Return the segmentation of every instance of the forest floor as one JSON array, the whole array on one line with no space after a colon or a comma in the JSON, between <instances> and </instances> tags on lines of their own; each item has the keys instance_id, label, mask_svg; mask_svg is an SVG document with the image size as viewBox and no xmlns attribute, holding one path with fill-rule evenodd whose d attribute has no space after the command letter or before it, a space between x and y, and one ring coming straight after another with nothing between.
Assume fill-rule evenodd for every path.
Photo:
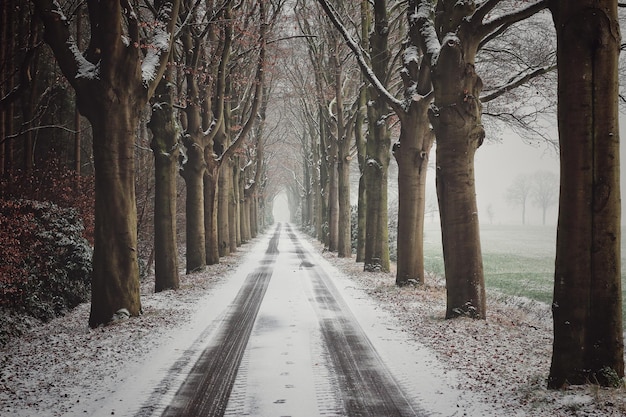
<instances>
[{"instance_id":1,"label":"forest floor","mask_svg":"<svg viewBox=\"0 0 626 417\"><path fill-rule=\"evenodd\" d=\"M602 389L596 386L571 387L562 391L546 390L552 343L552 327L549 306L522 298L507 297L493 293L488 294L488 319L484 321L466 319L444 320L445 306L445 290L442 278L428 277L425 286L397 288L394 284L394 273L363 273L363 266L352 259L341 259L323 249L318 243L311 242L317 253L341 273L342 279L349 280L357 297L371 298L371 302L392 317L395 329L425 347L454 379L454 390L461 391L478 402L489 404L511 416L626 416L626 389ZM98 404L111 400L110 395L116 384L124 384L123 376L133 374L140 365L154 360L160 346L174 338L177 330L191 321L207 296L226 282L226 277L240 265L255 246L254 242L243 246L236 254L222 258L221 262L201 273L183 276L181 290L154 294L150 277L142 285L143 315L114 325L91 330L86 327L90 304L83 304L64 317L36 327L0 350L0 416L94 415ZM474 415L460 410L457 415Z\"/></svg>"}]
</instances>

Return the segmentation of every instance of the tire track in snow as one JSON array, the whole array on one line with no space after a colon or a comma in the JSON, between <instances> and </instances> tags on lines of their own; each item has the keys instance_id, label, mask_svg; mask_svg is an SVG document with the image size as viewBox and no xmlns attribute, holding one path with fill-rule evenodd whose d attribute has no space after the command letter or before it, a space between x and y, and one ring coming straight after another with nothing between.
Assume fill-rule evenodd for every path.
<instances>
[{"instance_id":1,"label":"tire track in snow","mask_svg":"<svg viewBox=\"0 0 626 417\"><path fill-rule=\"evenodd\" d=\"M230 306L214 344L206 348L162 415L166 417L179 416L223 416L249 338L260 306L272 275L274 262L278 253L278 245L281 227L279 223L268 247L265 258L254 272L248 275L241 289Z\"/></svg>"},{"instance_id":2,"label":"tire track in snow","mask_svg":"<svg viewBox=\"0 0 626 417\"><path fill-rule=\"evenodd\" d=\"M331 361L337 372L346 412L349 416L364 416L378 417L411 416L428 415L422 410L415 410L387 368L364 332L325 272L314 264L312 255L303 248L294 232L287 226L287 232L292 241L301 260L301 265L310 269L312 292L309 297L319 317L322 333L327 345Z\"/></svg>"}]
</instances>

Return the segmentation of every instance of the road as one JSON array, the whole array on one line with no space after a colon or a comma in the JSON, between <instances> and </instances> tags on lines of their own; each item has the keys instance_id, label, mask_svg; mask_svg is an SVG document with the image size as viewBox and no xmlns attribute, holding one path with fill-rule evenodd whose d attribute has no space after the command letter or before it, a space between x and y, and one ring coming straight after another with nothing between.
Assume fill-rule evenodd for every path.
<instances>
[{"instance_id":1,"label":"road","mask_svg":"<svg viewBox=\"0 0 626 417\"><path fill-rule=\"evenodd\" d=\"M248 273L235 297L223 313L212 324L212 336L162 413L163 417L178 416L418 416L425 414L409 401L388 369L325 270L315 263L320 260L307 249L291 226L278 224L275 228L265 251L252 272ZM161 401L156 391L151 397L150 403ZM148 405L137 415L148 415Z\"/></svg>"}]
</instances>

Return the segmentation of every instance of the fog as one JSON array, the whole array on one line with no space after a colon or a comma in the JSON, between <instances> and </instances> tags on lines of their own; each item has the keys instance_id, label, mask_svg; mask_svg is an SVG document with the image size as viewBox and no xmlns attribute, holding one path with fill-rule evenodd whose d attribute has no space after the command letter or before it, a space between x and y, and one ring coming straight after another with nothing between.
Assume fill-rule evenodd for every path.
<instances>
[{"instance_id":1,"label":"fog","mask_svg":"<svg viewBox=\"0 0 626 417\"><path fill-rule=\"evenodd\" d=\"M272 211L275 222L290 222L290 210L289 210L287 197L284 191L276 196L273 201L273 207Z\"/></svg>"},{"instance_id":2,"label":"fog","mask_svg":"<svg viewBox=\"0 0 626 417\"><path fill-rule=\"evenodd\" d=\"M553 146L543 143L532 145L525 143L518 135L510 134L498 143L485 143L478 150L475 157L475 172L477 200L481 224L489 224L488 208L491 204L493 215L493 224L522 224L522 207L512 205L505 200L506 192L518 175L526 175L541 171L549 171L559 175L559 164L557 151ZM542 225L542 210L533 204L530 197L526 207L526 225ZM556 225L557 215L557 204L548 209L546 216L546 225Z\"/></svg>"}]
</instances>

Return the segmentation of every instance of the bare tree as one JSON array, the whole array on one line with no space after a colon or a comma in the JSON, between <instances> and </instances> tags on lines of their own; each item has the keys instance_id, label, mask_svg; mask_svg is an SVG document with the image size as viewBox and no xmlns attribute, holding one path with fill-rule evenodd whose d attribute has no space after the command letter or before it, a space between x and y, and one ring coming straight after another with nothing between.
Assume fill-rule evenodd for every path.
<instances>
[{"instance_id":1,"label":"bare tree","mask_svg":"<svg viewBox=\"0 0 626 417\"><path fill-rule=\"evenodd\" d=\"M531 195L533 184L532 178L528 175L521 174L516 177L511 185L507 188L505 197L507 201L510 204L516 207L520 207L522 211L521 216L522 224L526 225L526 211L527 203Z\"/></svg>"},{"instance_id":2,"label":"bare tree","mask_svg":"<svg viewBox=\"0 0 626 417\"><path fill-rule=\"evenodd\" d=\"M546 221L546 214L548 209L558 203L559 178L557 174L549 171L540 171L532 174L532 179L533 185L531 195L533 203L542 210L542 223L545 227Z\"/></svg>"}]
</instances>

